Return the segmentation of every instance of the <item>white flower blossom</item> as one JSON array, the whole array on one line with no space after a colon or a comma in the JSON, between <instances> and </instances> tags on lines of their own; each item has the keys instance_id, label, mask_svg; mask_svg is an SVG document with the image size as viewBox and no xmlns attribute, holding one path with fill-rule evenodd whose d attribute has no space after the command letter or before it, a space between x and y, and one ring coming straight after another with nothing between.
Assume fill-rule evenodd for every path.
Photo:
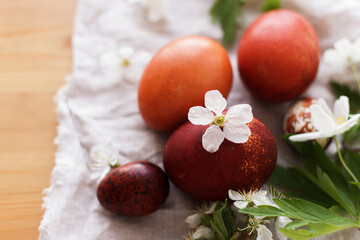
<instances>
[{"instance_id":1,"label":"white flower blossom","mask_svg":"<svg viewBox=\"0 0 360 240\"><path fill-rule=\"evenodd\" d=\"M246 193L246 192L235 191L233 190L229 190L228 193L230 199L234 201L235 201L234 204L237 208L241 209L246 208L249 203L253 203L255 206L266 205L274 206L273 202L272 204L271 202L267 196L267 191L261 190L250 191Z\"/></svg>"},{"instance_id":2,"label":"white flower blossom","mask_svg":"<svg viewBox=\"0 0 360 240\"><path fill-rule=\"evenodd\" d=\"M146 66L151 59L152 55L148 52L143 50L136 50L133 48L124 46L118 48L115 50L104 53L100 58L100 65L106 69L116 70L120 78L124 78L131 81L135 82L139 81L144 70Z\"/></svg>"},{"instance_id":3,"label":"white flower blossom","mask_svg":"<svg viewBox=\"0 0 360 240\"><path fill-rule=\"evenodd\" d=\"M334 43L334 48L332 48L328 49L324 52L323 57L324 62L329 64L331 65L340 66L338 65L344 66L348 65L350 60L354 63L356 63L360 62L360 38L353 43L352 43L347 39L342 39Z\"/></svg>"},{"instance_id":4,"label":"white flower blossom","mask_svg":"<svg viewBox=\"0 0 360 240\"><path fill-rule=\"evenodd\" d=\"M360 92L360 81L359 74L357 70L360 64L360 38L351 43L348 39L342 39L334 43L334 48L327 49L323 54L322 60L327 66L327 73L330 79L337 82L340 82L349 84L354 83L354 78Z\"/></svg>"},{"instance_id":5,"label":"white flower blossom","mask_svg":"<svg viewBox=\"0 0 360 240\"><path fill-rule=\"evenodd\" d=\"M92 170L91 176L93 179L97 179L99 183L106 175L111 169L111 167L115 166L119 164L118 159L118 149L114 147L114 145L109 141L105 144L101 144L95 145L91 148L90 152L90 156L93 162L89 165L91 172Z\"/></svg>"},{"instance_id":6,"label":"white flower blossom","mask_svg":"<svg viewBox=\"0 0 360 240\"><path fill-rule=\"evenodd\" d=\"M153 23L158 22L166 18L166 1L164 0L129 0L130 3L139 3L143 5L143 6L147 8L147 17L148 21L153 22Z\"/></svg>"},{"instance_id":7,"label":"white flower blossom","mask_svg":"<svg viewBox=\"0 0 360 240\"><path fill-rule=\"evenodd\" d=\"M264 220L264 217L258 216L253 217L255 218L249 218L248 222L248 226L243 230L250 228L251 229L249 235L256 231L257 232L257 236L256 240L270 240L274 239L272 238L273 236L271 232L263 223L269 223L269 221L268 220Z\"/></svg>"},{"instance_id":8,"label":"white flower blossom","mask_svg":"<svg viewBox=\"0 0 360 240\"><path fill-rule=\"evenodd\" d=\"M206 239L210 240L214 238L215 237L215 233L214 232L211 228L202 225L200 226L199 226L193 234L192 237L194 239Z\"/></svg>"},{"instance_id":9,"label":"white flower blossom","mask_svg":"<svg viewBox=\"0 0 360 240\"><path fill-rule=\"evenodd\" d=\"M262 224L258 225L257 230L257 236L256 240L272 240L273 238L272 232L265 226L265 225Z\"/></svg>"},{"instance_id":10,"label":"white flower blossom","mask_svg":"<svg viewBox=\"0 0 360 240\"><path fill-rule=\"evenodd\" d=\"M195 214L188 216L185 220L186 223L188 224L189 228L194 228L198 227L201 223L201 218L203 214L211 214L214 212L216 205L215 201L214 203L209 203L211 204L204 203L200 206Z\"/></svg>"},{"instance_id":11,"label":"white flower blossom","mask_svg":"<svg viewBox=\"0 0 360 240\"><path fill-rule=\"evenodd\" d=\"M195 125L210 125L206 131L202 138L202 145L207 151L212 153L217 151L225 138L230 141L236 143L242 143L246 142L251 134L251 132L247 124L252 121L253 117L251 105L245 104L240 104L230 107L224 116L223 112L227 105L226 100L218 90L207 91L205 95L205 107L197 106L190 108L188 115L188 118L191 123Z\"/></svg>"},{"instance_id":12,"label":"white flower blossom","mask_svg":"<svg viewBox=\"0 0 360 240\"><path fill-rule=\"evenodd\" d=\"M279 240L287 240L287 238L279 229L279 228L283 228L289 223L293 221L289 218L284 216L280 216L279 218L278 216L275 222L275 232Z\"/></svg>"},{"instance_id":13,"label":"white flower blossom","mask_svg":"<svg viewBox=\"0 0 360 240\"><path fill-rule=\"evenodd\" d=\"M347 96L342 96L334 102L334 109L333 114L323 99L319 99L317 104L313 104L310 108L311 117L311 121L317 131L315 132L306 133L294 135L289 138L292 141L304 141L335 136L344 133L357 123L360 116L360 114L353 115L349 120L349 100Z\"/></svg>"}]
</instances>

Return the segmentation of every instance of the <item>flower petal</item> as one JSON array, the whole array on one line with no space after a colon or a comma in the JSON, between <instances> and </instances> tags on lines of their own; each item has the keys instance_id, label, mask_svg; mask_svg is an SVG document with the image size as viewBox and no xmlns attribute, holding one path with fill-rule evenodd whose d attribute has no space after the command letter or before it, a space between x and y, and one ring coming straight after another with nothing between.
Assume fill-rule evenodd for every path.
<instances>
[{"instance_id":1,"label":"flower petal","mask_svg":"<svg viewBox=\"0 0 360 240\"><path fill-rule=\"evenodd\" d=\"M207 211L204 211L205 214L212 214L214 211L216 206L216 202L213 202L210 207Z\"/></svg>"},{"instance_id":2,"label":"flower petal","mask_svg":"<svg viewBox=\"0 0 360 240\"><path fill-rule=\"evenodd\" d=\"M257 229L257 236L256 240L271 240L274 238L272 238L273 236L271 232L265 225L261 224L260 224Z\"/></svg>"},{"instance_id":3,"label":"flower petal","mask_svg":"<svg viewBox=\"0 0 360 240\"><path fill-rule=\"evenodd\" d=\"M239 209L244 209L248 204L248 202L246 201L237 201L233 203L235 204L234 205Z\"/></svg>"},{"instance_id":4,"label":"flower petal","mask_svg":"<svg viewBox=\"0 0 360 240\"><path fill-rule=\"evenodd\" d=\"M343 58L338 56L340 55L333 49L328 49L324 51L323 55L323 59L326 64L333 65L343 65L347 64L346 60Z\"/></svg>"},{"instance_id":5,"label":"flower petal","mask_svg":"<svg viewBox=\"0 0 360 240\"><path fill-rule=\"evenodd\" d=\"M287 238L279 229L279 228L283 228L289 223L293 221L290 218L282 216L281 216L277 218L275 224L275 232L279 240L287 240Z\"/></svg>"},{"instance_id":6,"label":"flower petal","mask_svg":"<svg viewBox=\"0 0 360 240\"><path fill-rule=\"evenodd\" d=\"M229 122L225 124L223 128L226 139L227 139L232 142L237 143L243 143L247 142L251 134L251 132L248 126L245 124L236 125L231 123L232 122Z\"/></svg>"},{"instance_id":7,"label":"flower petal","mask_svg":"<svg viewBox=\"0 0 360 240\"><path fill-rule=\"evenodd\" d=\"M110 68L119 68L121 64L121 61L119 57L116 53L117 52L109 52L102 54L99 60L99 63L101 67Z\"/></svg>"},{"instance_id":8,"label":"flower petal","mask_svg":"<svg viewBox=\"0 0 360 240\"><path fill-rule=\"evenodd\" d=\"M203 225L196 229L196 230L192 236L192 239L213 239L215 235L213 230L210 228Z\"/></svg>"},{"instance_id":9,"label":"flower petal","mask_svg":"<svg viewBox=\"0 0 360 240\"><path fill-rule=\"evenodd\" d=\"M358 63L360 60L360 38L359 38L353 43L353 47L352 60L354 63Z\"/></svg>"},{"instance_id":10,"label":"flower petal","mask_svg":"<svg viewBox=\"0 0 360 240\"><path fill-rule=\"evenodd\" d=\"M214 117L213 113L209 110L203 107L200 106L190 107L188 114L188 118L191 123L195 125L207 125L211 123L213 121Z\"/></svg>"},{"instance_id":11,"label":"flower petal","mask_svg":"<svg viewBox=\"0 0 360 240\"><path fill-rule=\"evenodd\" d=\"M309 132L311 133L306 133L294 135L289 137L289 141L290 140L294 142L301 142L305 141L312 140L316 139L329 137L329 136L324 134L320 132Z\"/></svg>"},{"instance_id":12,"label":"flower petal","mask_svg":"<svg viewBox=\"0 0 360 240\"><path fill-rule=\"evenodd\" d=\"M355 125L358 121L360 117L360 114L355 114L357 115L352 116L349 120L344 123L340 125L335 129L334 134L335 135L341 134L345 132Z\"/></svg>"},{"instance_id":13,"label":"flower petal","mask_svg":"<svg viewBox=\"0 0 360 240\"><path fill-rule=\"evenodd\" d=\"M131 65L124 67L125 68L124 71L124 78L130 81L130 82L137 83L140 81L142 74L144 69L136 65L131 64Z\"/></svg>"},{"instance_id":14,"label":"flower petal","mask_svg":"<svg viewBox=\"0 0 360 240\"><path fill-rule=\"evenodd\" d=\"M152 54L150 52L142 50L139 50L138 52L137 50L131 58L130 62L133 64L140 65L138 66L144 67L148 64L152 57Z\"/></svg>"},{"instance_id":15,"label":"flower petal","mask_svg":"<svg viewBox=\"0 0 360 240\"><path fill-rule=\"evenodd\" d=\"M225 109L227 105L227 104L226 100L218 90L210 90L212 91L208 91L205 95L205 107L218 115L222 115L222 113Z\"/></svg>"},{"instance_id":16,"label":"flower petal","mask_svg":"<svg viewBox=\"0 0 360 240\"><path fill-rule=\"evenodd\" d=\"M225 137L224 134L220 128L215 126L210 126L202 137L202 144L204 148L205 149L209 152L211 153L216 152L219 148Z\"/></svg>"},{"instance_id":17,"label":"flower petal","mask_svg":"<svg viewBox=\"0 0 360 240\"><path fill-rule=\"evenodd\" d=\"M253 119L252 109L250 105L248 104L239 104L231 107L229 109L226 114L226 120L232 123L248 123L252 121Z\"/></svg>"},{"instance_id":18,"label":"flower petal","mask_svg":"<svg viewBox=\"0 0 360 240\"><path fill-rule=\"evenodd\" d=\"M267 196L267 192L262 190L254 197L253 201L256 206L265 205L274 206L274 205L269 199Z\"/></svg>"},{"instance_id":19,"label":"flower petal","mask_svg":"<svg viewBox=\"0 0 360 240\"><path fill-rule=\"evenodd\" d=\"M320 99L315 100L315 104L319 105L323 111L325 111L329 116L333 116L333 114L330 109L329 107L323 98L318 98Z\"/></svg>"},{"instance_id":20,"label":"flower petal","mask_svg":"<svg viewBox=\"0 0 360 240\"><path fill-rule=\"evenodd\" d=\"M327 114L319 105L315 104L311 106L310 105L311 120L315 128L320 132L328 136L332 135L337 126L335 122L332 117Z\"/></svg>"},{"instance_id":21,"label":"flower petal","mask_svg":"<svg viewBox=\"0 0 360 240\"><path fill-rule=\"evenodd\" d=\"M238 192L230 189L229 191L228 189L228 194L230 199L235 201L240 200L245 200L244 196Z\"/></svg>"},{"instance_id":22,"label":"flower petal","mask_svg":"<svg viewBox=\"0 0 360 240\"><path fill-rule=\"evenodd\" d=\"M339 57L343 57L341 58L346 59L350 57L351 57L353 48L352 45L352 43L347 39L341 39L334 43L334 47L336 52L338 53Z\"/></svg>"},{"instance_id":23,"label":"flower petal","mask_svg":"<svg viewBox=\"0 0 360 240\"><path fill-rule=\"evenodd\" d=\"M350 107L349 105L349 101L348 97L344 96L340 96L340 98L335 101L334 106L334 114L335 120L342 119L344 120L342 121L347 121L349 116Z\"/></svg>"},{"instance_id":24,"label":"flower petal","mask_svg":"<svg viewBox=\"0 0 360 240\"><path fill-rule=\"evenodd\" d=\"M120 58L123 59L129 59L133 56L135 52L134 48L126 46L122 46L117 49L117 52Z\"/></svg>"},{"instance_id":25,"label":"flower petal","mask_svg":"<svg viewBox=\"0 0 360 240\"><path fill-rule=\"evenodd\" d=\"M188 224L189 228L195 228L200 225L201 221L202 214L196 213L195 214L188 216L185 220L186 223Z\"/></svg>"},{"instance_id":26,"label":"flower petal","mask_svg":"<svg viewBox=\"0 0 360 240\"><path fill-rule=\"evenodd\" d=\"M148 0L148 12L147 16L149 21L154 23L157 22L158 22L164 18L165 18L166 11L165 10L166 6L165 5L165 1L163 0Z\"/></svg>"}]
</instances>

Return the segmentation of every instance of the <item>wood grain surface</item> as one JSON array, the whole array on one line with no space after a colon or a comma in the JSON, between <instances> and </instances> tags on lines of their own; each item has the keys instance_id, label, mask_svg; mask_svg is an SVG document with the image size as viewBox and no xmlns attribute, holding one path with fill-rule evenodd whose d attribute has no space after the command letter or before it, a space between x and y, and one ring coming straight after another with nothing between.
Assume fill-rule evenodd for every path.
<instances>
[{"instance_id":1,"label":"wood grain surface","mask_svg":"<svg viewBox=\"0 0 360 240\"><path fill-rule=\"evenodd\" d=\"M53 144L56 133L56 122L55 105L53 99L56 92L64 83L64 77L71 72L71 37L76 0L0 0L0 7L0 239L37 239L39 235L38 228L43 212L41 208L42 202L42 190L50 185L51 171L54 165L54 155L57 147Z\"/></svg>"}]
</instances>

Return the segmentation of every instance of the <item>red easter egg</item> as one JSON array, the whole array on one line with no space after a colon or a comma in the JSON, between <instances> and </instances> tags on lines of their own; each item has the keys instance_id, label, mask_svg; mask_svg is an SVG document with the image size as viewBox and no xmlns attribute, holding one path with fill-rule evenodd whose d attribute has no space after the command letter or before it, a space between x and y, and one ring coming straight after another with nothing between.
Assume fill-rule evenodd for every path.
<instances>
[{"instance_id":1,"label":"red easter egg","mask_svg":"<svg viewBox=\"0 0 360 240\"><path fill-rule=\"evenodd\" d=\"M189 122L185 123L171 135L166 145L163 158L164 167L170 179L179 189L193 197L200 200L213 201L217 200L222 201L227 197L229 189L238 190L249 190L259 188L263 185L270 176L276 163L277 153L276 142L270 130L259 120L255 118L248 125L251 131L251 134L247 142L240 144L233 143L225 139L216 153L210 153L205 150L202 145L202 137L208 126L194 125Z\"/></svg>"},{"instance_id":2,"label":"red easter egg","mask_svg":"<svg viewBox=\"0 0 360 240\"><path fill-rule=\"evenodd\" d=\"M158 51L146 68L139 83L138 94L138 101L140 113L147 125L159 131L172 132L182 124L187 121L187 115L190 107L204 104L204 94L210 90L219 90L225 98L228 95L232 84L232 67L227 52L220 44L213 40L205 37L197 36L188 36L171 42Z\"/></svg>"},{"instance_id":3,"label":"red easter egg","mask_svg":"<svg viewBox=\"0 0 360 240\"><path fill-rule=\"evenodd\" d=\"M147 215L157 210L165 201L169 192L169 183L166 175L163 170L153 163L142 161L136 161L128 163L117 168L108 173L104 179L100 183L97 190L97 196L100 203L107 210L114 213L130 216L140 216Z\"/></svg>"},{"instance_id":4,"label":"red easter egg","mask_svg":"<svg viewBox=\"0 0 360 240\"><path fill-rule=\"evenodd\" d=\"M242 80L248 89L256 96L264 100L272 102L279 102L292 99L304 92L314 80L318 69L320 54L320 50L318 38L314 29L310 23L301 15L292 11L283 9L270 11L262 15L253 22L246 30L238 46L238 67Z\"/></svg>"}]
</instances>

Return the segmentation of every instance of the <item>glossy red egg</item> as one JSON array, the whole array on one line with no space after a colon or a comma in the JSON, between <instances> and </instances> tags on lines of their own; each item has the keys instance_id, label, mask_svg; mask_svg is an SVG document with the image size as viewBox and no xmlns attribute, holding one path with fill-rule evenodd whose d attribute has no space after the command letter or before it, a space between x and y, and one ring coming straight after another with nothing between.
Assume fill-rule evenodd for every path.
<instances>
[{"instance_id":1,"label":"glossy red egg","mask_svg":"<svg viewBox=\"0 0 360 240\"><path fill-rule=\"evenodd\" d=\"M205 132L208 126L194 125L188 122L183 125L173 133L167 142L163 157L164 167L171 181L181 190L194 198L201 200L212 201L218 200L222 201L227 197L229 189L238 190L247 190L259 188L263 185L270 176L276 163L277 153L276 142L270 130L259 120L255 118L248 125L251 131L251 135L246 143L240 144L233 143L225 139L216 153L210 153L205 150L202 145L202 136Z\"/></svg>"},{"instance_id":2,"label":"glossy red egg","mask_svg":"<svg viewBox=\"0 0 360 240\"><path fill-rule=\"evenodd\" d=\"M138 103L140 113L147 125L159 131L172 132L187 120L188 109L194 106L203 105L205 93L210 90L219 90L226 98L232 86L232 69L229 57L225 49L217 42L209 38L198 36L188 36L171 42L158 51L146 68L139 83L138 94Z\"/></svg>"},{"instance_id":3,"label":"glossy red egg","mask_svg":"<svg viewBox=\"0 0 360 240\"><path fill-rule=\"evenodd\" d=\"M250 91L258 97L266 101L275 102L279 102L292 99L304 92L315 79L319 64L320 54L319 40L315 31L311 24L301 15L292 11L283 9L281 10L273 10L262 15L253 22L246 30L238 45L238 67L242 80Z\"/></svg>"},{"instance_id":4,"label":"glossy red egg","mask_svg":"<svg viewBox=\"0 0 360 240\"><path fill-rule=\"evenodd\" d=\"M157 210L165 201L169 192L169 184L167 176L162 169L153 163L142 161L136 161L120 166L108 173L104 179L100 183L97 190L97 196L100 203L107 210L114 213L130 216L142 216L147 215Z\"/></svg>"}]
</instances>

